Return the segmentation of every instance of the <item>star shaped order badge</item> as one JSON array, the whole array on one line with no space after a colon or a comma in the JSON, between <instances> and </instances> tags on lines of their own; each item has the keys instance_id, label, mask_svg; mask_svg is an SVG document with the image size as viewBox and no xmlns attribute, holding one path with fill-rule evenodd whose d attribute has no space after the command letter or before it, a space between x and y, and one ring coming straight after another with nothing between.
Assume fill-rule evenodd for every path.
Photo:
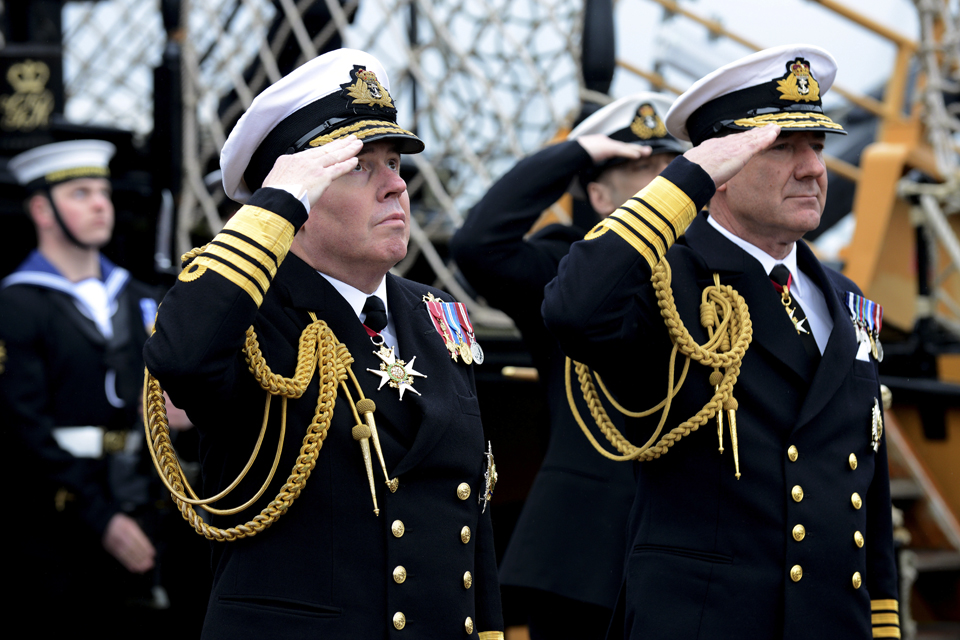
<instances>
[{"instance_id":1,"label":"star shaped order badge","mask_svg":"<svg viewBox=\"0 0 960 640\"><path fill-rule=\"evenodd\" d=\"M380 350L374 353L382 360L379 370L369 369L366 370L382 377L378 391L387 383L393 388L398 388L401 401L405 390L409 390L416 394L421 395L417 390L413 388L413 376L427 377L426 375L414 370L413 366L416 356L411 359L410 363L406 363L402 360L396 358L393 347L388 347L381 345Z\"/></svg>"}]
</instances>

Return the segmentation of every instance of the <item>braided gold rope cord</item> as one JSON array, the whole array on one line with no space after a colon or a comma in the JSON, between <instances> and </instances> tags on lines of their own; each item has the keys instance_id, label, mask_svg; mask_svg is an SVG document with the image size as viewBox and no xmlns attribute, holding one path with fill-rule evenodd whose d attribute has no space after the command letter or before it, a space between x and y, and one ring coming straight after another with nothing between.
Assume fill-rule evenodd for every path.
<instances>
[{"instance_id":1,"label":"braided gold rope cord","mask_svg":"<svg viewBox=\"0 0 960 640\"><path fill-rule=\"evenodd\" d=\"M601 402L588 367L567 358L565 369L565 383L568 401L575 419L586 437L600 454L609 459L618 461L655 459L665 454L677 442L706 423L724 408L733 409L737 405L732 393L738 377L742 360L752 339L752 323L746 302L731 286L719 284L719 275L714 274L714 284L703 291L699 320L708 331L709 338L704 345L697 344L685 327L677 310L671 286L672 272L667 261L663 259L655 266L651 277L661 313L673 343L668 368L668 388L665 400L652 409L642 412L629 412L614 401L598 376L598 381L607 397L620 412L632 417L644 417L662 408L661 418L655 432L644 445L638 447L629 442L613 424ZM665 425L672 401L685 380L691 359L715 370L710 379L715 388L714 395L695 416L675 427L653 445ZM571 379L571 363L575 364L581 391L594 421L607 440L621 455L611 453L601 446L582 419L573 399ZM686 357L679 382L674 383L677 352Z\"/></svg>"},{"instance_id":2,"label":"braided gold rope cord","mask_svg":"<svg viewBox=\"0 0 960 640\"><path fill-rule=\"evenodd\" d=\"M230 541L255 535L268 527L286 512L300 494L314 468L332 419L338 385L346 381L353 359L346 346L339 342L326 322L315 320L302 332L296 372L292 379L273 374L266 364L252 328L248 329L244 350L249 367L261 386L271 395L281 395L284 399L301 397L320 361L319 392L315 413L304 437L298 457L285 483L273 501L251 520L225 529L212 526L202 520L184 494L186 481L171 442L162 388L154 376L146 370L144 387L145 427L151 456L162 480L185 519L198 533L211 540ZM284 402L283 424L286 419ZM304 379L308 370L311 374Z\"/></svg>"}]
</instances>

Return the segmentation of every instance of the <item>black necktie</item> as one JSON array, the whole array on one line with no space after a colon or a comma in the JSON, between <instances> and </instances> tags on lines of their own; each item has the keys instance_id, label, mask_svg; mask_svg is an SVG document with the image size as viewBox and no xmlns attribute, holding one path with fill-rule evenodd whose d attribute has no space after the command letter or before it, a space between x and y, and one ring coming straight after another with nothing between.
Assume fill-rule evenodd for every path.
<instances>
[{"instance_id":1,"label":"black necktie","mask_svg":"<svg viewBox=\"0 0 960 640\"><path fill-rule=\"evenodd\" d=\"M813 363L819 363L821 355L807 318L799 303L790 296L790 290L792 283L792 277L787 267L782 264L777 264L770 273L770 277L779 292L786 311L792 320L806 352Z\"/></svg>"},{"instance_id":2,"label":"black necktie","mask_svg":"<svg viewBox=\"0 0 960 640\"><path fill-rule=\"evenodd\" d=\"M363 324L376 333L380 333L387 324L387 316L383 301L375 295L367 296L364 306L361 314L365 314Z\"/></svg>"}]
</instances>

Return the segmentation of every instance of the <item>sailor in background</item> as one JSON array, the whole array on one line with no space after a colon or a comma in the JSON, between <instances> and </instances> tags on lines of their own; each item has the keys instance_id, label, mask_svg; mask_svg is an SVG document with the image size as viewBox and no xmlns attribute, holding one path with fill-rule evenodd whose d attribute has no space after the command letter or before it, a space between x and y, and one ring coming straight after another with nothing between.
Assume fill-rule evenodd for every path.
<instances>
[{"instance_id":1,"label":"sailor in background","mask_svg":"<svg viewBox=\"0 0 960 640\"><path fill-rule=\"evenodd\" d=\"M827 51L805 44L765 50L727 65L697 82L675 102L666 119L668 130L695 145L649 185L574 245L545 294L544 320L568 355L593 367L627 409L648 409L667 396L670 355L674 341L704 345L716 331L733 343L710 343L697 358L731 356L706 368L695 361L673 402L663 434L680 427L722 393L723 426L713 417L657 451L659 457L639 463L637 492L629 523L629 552L611 638L900 638L886 442L882 433L876 340L880 315L850 312L872 307L853 282L822 266L800 237L819 223L828 185L822 150L827 136L843 129L823 113L821 99L833 83L837 64ZM650 276L664 257L672 270L672 296L657 297ZM650 436L657 417L628 425L627 438L643 443ZM748 334L752 321L752 338L741 358L732 351ZM713 300L728 300L732 310L716 316ZM669 335L663 315L669 315L677 337Z\"/></svg>"},{"instance_id":2,"label":"sailor in background","mask_svg":"<svg viewBox=\"0 0 960 640\"><path fill-rule=\"evenodd\" d=\"M248 512L212 518L219 528L252 519L282 489L312 423L325 430L312 471L295 500L269 528L241 539L213 544L214 581L203 638L460 638L503 639L489 500L496 471L482 430L470 353L474 344L466 311L441 291L387 273L406 253L410 227L410 199L399 173L401 154L422 152L423 142L400 126L385 70L376 58L359 50L342 49L314 58L261 93L235 127L220 154L225 193L244 205L204 250L193 253L159 310L157 331L144 348L147 367L200 430L204 496L220 493L244 469L267 414L267 443L233 497L214 506L230 508L252 497L270 472L274 445L283 424L286 429L277 475ZM351 397L341 389L332 408L317 401L321 382L313 369L301 397L266 405L268 394L252 374L268 368L279 375L292 376L298 361L298 342L323 322L349 351L355 383L341 370ZM372 404L378 439L359 415ZM246 362L255 335L258 355ZM318 370L331 359L321 351Z\"/></svg>"},{"instance_id":3,"label":"sailor in background","mask_svg":"<svg viewBox=\"0 0 960 640\"><path fill-rule=\"evenodd\" d=\"M663 121L672 99L657 93L642 92L619 99L597 111L573 129L568 138L522 160L496 182L471 211L451 242L451 250L461 271L478 293L513 319L533 357L549 407L550 439L546 455L501 563L500 583L525 589L518 593L521 607L526 610L531 638L604 638L621 581L625 544L626 522L636 485L633 467L597 457L571 414L564 383L564 356L554 338L545 329L541 315L544 286L556 276L558 264L573 243L656 176L687 147L668 133ZM526 237L542 213L567 192L575 193L572 224L552 224ZM581 399L580 413L589 414Z\"/></svg>"},{"instance_id":4,"label":"sailor in background","mask_svg":"<svg viewBox=\"0 0 960 640\"><path fill-rule=\"evenodd\" d=\"M142 347L153 324L159 293L137 281L99 252L112 236L114 218L108 164L116 148L102 140L79 140L43 145L14 157L8 166L29 194L26 207L35 225L39 245L0 286L0 410L4 427L6 487L21 487L27 498L16 501L19 523L9 531L15 541L8 556L9 610L25 617L41 612L45 631L95 629L103 637L130 633L129 619L138 611L127 607L128 600L151 597L152 572L158 559L155 547L142 528L145 521L156 525L149 486L153 470L141 464L143 433L139 417L139 392L142 380Z\"/></svg>"}]
</instances>

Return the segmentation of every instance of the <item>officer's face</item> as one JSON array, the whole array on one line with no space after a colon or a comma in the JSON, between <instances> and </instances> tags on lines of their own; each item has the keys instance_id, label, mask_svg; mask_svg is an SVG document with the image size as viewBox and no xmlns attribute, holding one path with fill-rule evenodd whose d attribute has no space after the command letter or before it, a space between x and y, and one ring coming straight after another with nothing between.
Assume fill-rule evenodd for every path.
<instances>
[{"instance_id":1,"label":"officer's face","mask_svg":"<svg viewBox=\"0 0 960 640\"><path fill-rule=\"evenodd\" d=\"M78 241L89 246L100 247L106 244L111 238L114 222L114 210L111 199L111 186L109 180L102 178L82 178L64 182L55 186L49 191L64 223Z\"/></svg>"},{"instance_id":2,"label":"officer's face","mask_svg":"<svg viewBox=\"0 0 960 640\"><path fill-rule=\"evenodd\" d=\"M358 156L358 164L354 170L331 183L311 209L308 226L320 271L347 282L352 281L344 275L360 272L380 271L381 276L405 256L409 239L410 205L405 182L400 177L400 155L391 141L375 141L364 145Z\"/></svg>"},{"instance_id":3,"label":"officer's face","mask_svg":"<svg viewBox=\"0 0 960 640\"><path fill-rule=\"evenodd\" d=\"M781 134L772 146L751 159L741 171L717 190L724 195L725 204L735 221L746 234L745 238L760 246L758 241L770 243L792 243L819 225L827 191L827 176L823 156L824 132L787 132Z\"/></svg>"}]
</instances>

